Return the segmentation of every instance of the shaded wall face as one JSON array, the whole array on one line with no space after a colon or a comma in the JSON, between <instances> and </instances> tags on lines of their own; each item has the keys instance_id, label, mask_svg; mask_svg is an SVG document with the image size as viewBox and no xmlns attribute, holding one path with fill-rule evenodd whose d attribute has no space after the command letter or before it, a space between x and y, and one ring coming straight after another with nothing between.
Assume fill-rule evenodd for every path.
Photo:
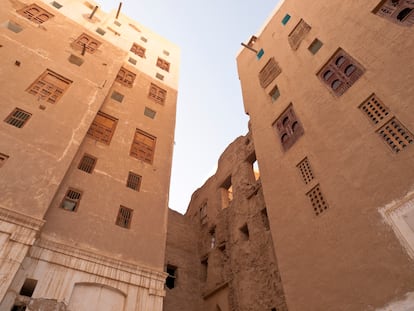
<instances>
[{"instance_id":1,"label":"shaded wall face","mask_svg":"<svg viewBox=\"0 0 414 311\"><path fill-rule=\"evenodd\" d=\"M292 309L320 310L340 306L344 310L363 310L369 306L379 308L394 300L403 299L404 295L413 291L411 282L413 275L409 257L404 249L412 240L409 226L402 221L403 214L409 218L410 207L402 202L410 201L414 178L413 171L404 169L413 165L411 136L413 120L412 106L406 104L413 99L412 84L414 77L410 68L412 43L409 39L411 29L391 22L372 12L380 1L367 1L362 6L336 1L327 3L317 2L310 5L296 1L285 1L266 26L253 45L254 50L264 49L264 54L260 60L251 51L244 49L237 58L245 108L250 117L251 127L272 234L288 305ZM390 221L397 232L405 232L397 237L381 215L387 211L393 214ZM314 47L316 38L322 43L319 51ZM272 57L276 66L266 66ZM391 212L390 206L396 206L398 213ZM323 293L317 300L314 296L314 292ZM402 131L407 134L407 138L398 137Z\"/></svg>"}]
</instances>

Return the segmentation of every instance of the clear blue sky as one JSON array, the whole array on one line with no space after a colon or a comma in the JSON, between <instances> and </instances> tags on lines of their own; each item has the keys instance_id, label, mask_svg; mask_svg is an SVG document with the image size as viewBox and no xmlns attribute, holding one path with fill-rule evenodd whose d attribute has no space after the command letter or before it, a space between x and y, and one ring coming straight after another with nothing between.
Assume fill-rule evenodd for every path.
<instances>
[{"instance_id":1,"label":"clear blue sky","mask_svg":"<svg viewBox=\"0 0 414 311\"><path fill-rule=\"evenodd\" d=\"M205 1L183 0L128 0L123 2L122 12L181 47L181 62L177 109L177 115L169 207L182 213L186 211L192 194L196 189L202 186L206 179L215 173L218 158L227 146L237 137L247 133L248 118L244 112L235 58L241 47L240 42L247 43L248 39L259 30L280 0L217 0ZM118 7L119 1L109 0L97 0L107 12Z\"/></svg>"}]
</instances>

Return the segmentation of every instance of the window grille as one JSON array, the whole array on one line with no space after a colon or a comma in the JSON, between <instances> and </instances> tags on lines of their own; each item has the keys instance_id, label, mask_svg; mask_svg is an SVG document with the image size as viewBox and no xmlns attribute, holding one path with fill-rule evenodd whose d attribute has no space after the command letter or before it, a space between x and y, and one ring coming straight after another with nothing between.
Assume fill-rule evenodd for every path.
<instances>
[{"instance_id":1,"label":"window grille","mask_svg":"<svg viewBox=\"0 0 414 311\"><path fill-rule=\"evenodd\" d=\"M140 186L142 177L139 175L132 172L129 172L126 186L134 190L138 191L140 190Z\"/></svg>"},{"instance_id":2,"label":"window grille","mask_svg":"<svg viewBox=\"0 0 414 311\"><path fill-rule=\"evenodd\" d=\"M390 148L393 152L398 153L407 147L414 142L414 137L412 133L410 133L402 123L394 117L381 127L377 132L384 141Z\"/></svg>"},{"instance_id":3,"label":"window grille","mask_svg":"<svg viewBox=\"0 0 414 311\"><path fill-rule=\"evenodd\" d=\"M73 211L73 212L77 210L79 206L80 201L82 194L80 191L75 189L69 188L67 192L65 197L62 202L61 207L62 208L69 211Z\"/></svg>"},{"instance_id":4,"label":"window grille","mask_svg":"<svg viewBox=\"0 0 414 311\"><path fill-rule=\"evenodd\" d=\"M82 158L79 164L78 169L88 173L92 173L97 161L97 158L87 154L85 154Z\"/></svg>"},{"instance_id":5,"label":"window grille","mask_svg":"<svg viewBox=\"0 0 414 311\"><path fill-rule=\"evenodd\" d=\"M299 120L296 116L291 103L288 108L280 115L273 125L278 135L283 148L286 152L304 133L304 130Z\"/></svg>"},{"instance_id":6,"label":"window grille","mask_svg":"<svg viewBox=\"0 0 414 311\"><path fill-rule=\"evenodd\" d=\"M18 128L22 128L25 124L30 118L32 114L22 110L18 108L15 108L13 111L4 121L9 124Z\"/></svg>"},{"instance_id":7,"label":"window grille","mask_svg":"<svg viewBox=\"0 0 414 311\"><path fill-rule=\"evenodd\" d=\"M118 215L116 221L116 225L117 225L124 228L130 228L130 224L131 224L133 210L129 208L122 206L120 206L118 213Z\"/></svg>"}]
</instances>

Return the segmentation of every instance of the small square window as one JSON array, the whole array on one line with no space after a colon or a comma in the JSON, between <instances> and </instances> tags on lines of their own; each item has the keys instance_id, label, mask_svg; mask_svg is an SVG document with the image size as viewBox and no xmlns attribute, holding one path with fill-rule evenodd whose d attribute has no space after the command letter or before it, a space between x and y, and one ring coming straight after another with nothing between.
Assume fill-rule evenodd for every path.
<instances>
[{"instance_id":1,"label":"small square window","mask_svg":"<svg viewBox=\"0 0 414 311\"><path fill-rule=\"evenodd\" d=\"M132 218L133 210L129 208L122 206L120 206L117 217L116 221L116 225L117 225L124 228L130 228Z\"/></svg>"},{"instance_id":2,"label":"small square window","mask_svg":"<svg viewBox=\"0 0 414 311\"><path fill-rule=\"evenodd\" d=\"M145 107L144 111L144 115L152 119L154 119L156 115L156 111L153 110L147 107Z\"/></svg>"},{"instance_id":3,"label":"small square window","mask_svg":"<svg viewBox=\"0 0 414 311\"><path fill-rule=\"evenodd\" d=\"M4 121L9 124L18 128L22 128L25 124L30 118L32 114L22 110L18 108L15 108L14 110Z\"/></svg>"},{"instance_id":4,"label":"small square window","mask_svg":"<svg viewBox=\"0 0 414 311\"><path fill-rule=\"evenodd\" d=\"M203 202L199 210L200 219L200 223L201 225L206 224L208 219L207 216L207 206L208 208L207 202Z\"/></svg>"},{"instance_id":5,"label":"small square window","mask_svg":"<svg viewBox=\"0 0 414 311\"><path fill-rule=\"evenodd\" d=\"M113 91L112 96L111 94L111 99L112 99L121 103L123 101L124 97L124 95L116 91Z\"/></svg>"},{"instance_id":6,"label":"small square window","mask_svg":"<svg viewBox=\"0 0 414 311\"><path fill-rule=\"evenodd\" d=\"M0 154L0 167L2 167L5 163L9 157L8 155L1 153Z\"/></svg>"},{"instance_id":7,"label":"small square window","mask_svg":"<svg viewBox=\"0 0 414 311\"><path fill-rule=\"evenodd\" d=\"M286 14L284 18L283 18L281 22L282 22L283 25L286 25L290 19L292 17L288 14Z\"/></svg>"},{"instance_id":8,"label":"small square window","mask_svg":"<svg viewBox=\"0 0 414 311\"><path fill-rule=\"evenodd\" d=\"M140 190L140 188L142 177L139 175L132 172L129 172L126 186L131 189L138 191Z\"/></svg>"},{"instance_id":9,"label":"small square window","mask_svg":"<svg viewBox=\"0 0 414 311\"><path fill-rule=\"evenodd\" d=\"M249 240L249 231L248 226L249 225L245 224L239 229L241 233L241 238L245 241Z\"/></svg>"},{"instance_id":10,"label":"small square window","mask_svg":"<svg viewBox=\"0 0 414 311\"><path fill-rule=\"evenodd\" d=\"M158 78L160 80L164 80L164 76L162 74L156 73L156 78Z\"/></svg>"},{"instance_id":11,"label":"small square window","mask_svg":"<svg viewBox=\"0 0 414 311\"><path fill-rule=\"evenodd\" d=\"M170 52L166 50L163 50L163 54L167 56L171 55L170 54Z\"/></svg>"},{"instance_id":12,"label":"small square window","mask_svg":"<svg viewBox=\"0 0 414 311\"><path fill-rule=\"evenodd\" d=\"M170 68L170 63L167 61L163 59L158 57L156 65L157 66L163 70L167 71L168 73Z\"/></svg>"},{"instance_id":13,"label":"small square window","mask_svg":"<svg viewBox=\"0 0 414 311\"><path fill-rule=\"evenodd\" d=\"M97 161L97 158L87 154L85 154L82 158L78 166L78 169L88 173L90 174L92 173Z\"/></svg>"},{"instance_id":14,"label":"small square window","mask_svg":"<svg viewBox=\"0 0 414 311\"><path fill-rule=\"evenodd\" d=\"M142 36L141 35L141 39L140 37L141 41L146 42L148 41L148 39Z\"/></svg>"},{"instance_id":15,"label":"small square window","mask_svg":"<svg viewBox=\"0 0 414 311\"><path fill-rule=\"evenodd\" d=\"M323 45L323 44L319 39L315 38L308 48L308 49L311 53L315 55Z\"/></svg>"},{"instance_id":16,"label":"small square window","mask_svg":"<svg viewBox=\"0 0 414 311\"><path fill-rule=\"evenodd\" d=\"M128 62L134 65L138 64L137 63L137 60L133 58L129 57Z\"/></svg>"},{"instance_id":17,"label":"small square window","mask_svg":"<svg viewBox=\"0 0 414 311\"><path fill-rule=\"evenodd\" d=\"M116 26L120 27L122 25L119 21L115 20L114 23Z\"/></svg>"},{"instance_id":18,"label":"small square window","mask_svg":"<svg viewBox=\"0 0 414 311\"><path fill-rule=\"evenodd\" d=\"M101 28L97 28L96 31L97 33L103 36L104 34L105 36L106 31L105 30Z\"/></svg>"},{"instance_id":19,"label":"small square window","mask_svg":"<svg viewBox=\"0 0 414 311\"><path fill-rule=\"evenodd\" d=\"M63 6L59 3L55 1L54 1L50 3L52 4L51 5L57 9L63 8L61 7Z\"/></svg>"},{"instance_id":20,"label":"small square window","mask_svg":"<svg viewBox=\"0 0 414 311\"><path fill-rule=\"evenodd\" d=\"M5 27L7 28L11 31L15 33L18 33L22 31L23 29L20 25L12 21L8 21L7 23L6 21Z\"/></svg>"},{"instance_id":21,"label":"small square window","mask_svg":"<svg viewBox=\"0 0 414 311\"><path fill-rule=\"evenodd\" d=\"M277 100L280 96L280 92L277 85L271 90L271 92L269 94L270 98L271 96L272 102L273 102Z\"/></svg>"},{"instance_id":22,"label":"small square window","mask_svg":"<svg viewBox=\"0 0 414 311\"><path fill-rule=\"evenodd\" d=\"M61 204L61 208L70 211L74 212L78 209L80 200L82 195L81 191L75 189L69 188Z\"/></svg>"},{"instance_id":23,"label":"small square window","mask_svg":"<svg viewBox=\"0 0 414 311\"><path fill-rule=\"evenodd\" d=\"M284 151L286 151L304 134L304 130L302 126L293 109L292 103L288 107L279 117L273 124L273 126L277 134L278 135Z\"/></svg>"}]
</instances>

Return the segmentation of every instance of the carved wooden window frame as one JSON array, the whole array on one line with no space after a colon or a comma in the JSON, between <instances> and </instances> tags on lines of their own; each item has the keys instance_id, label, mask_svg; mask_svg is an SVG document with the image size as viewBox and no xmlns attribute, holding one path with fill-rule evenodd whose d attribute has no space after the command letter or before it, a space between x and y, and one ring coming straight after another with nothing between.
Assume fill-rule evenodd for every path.
<instances>
[{"instance_id":1,"label":"carved wooden window frame","mask_svg":"<svg viewBox=\"0 0 414 311\"><path fill-rule=\"evenodd\" d=\"M166 90L158 86L151 82L148 95L149 98L157 103L162 104L164 104L166 100L167 92Z\"/></svg>"},{"instance_id":2,"label":"carved wooden window frame","mask_svg":"<svg viewBox=\"0 0 414 311\"><path fill-rule=\"evenodd\" d=\"M74 49L81 50L85 49L85 51L91 54L95 53L102 43L91 36L85 33L82 33L78 38L73 41L72 46Z\"/></svg>"},{"instance_id":3,"label":"carved wooden window frame","mask_svg":"<svg viewBox=\"0 0 414 311\"><path fill-rule=\"evenodd\" d=\"M127 87L132 88L134 81L136 77L136 74L130 71L123 67L121 67L119 71L115 80L117 82Z\"/></svg>"},{"instance_id":4,"label":"carved wooden window frame","mask_svg":"<svg viewBox=\"0 0 414 311\"><path fill-rule=\"evenodd\" d=\"M131 52L137 55L142 58L145 58L145 55L146 49L140 45L136 43L133 43L130 49Z\"/></svg>"},{"instance_id":5,"label":"carved wooden window frame","mask_svg":"<svg viewBox=\"0 0 414 311\"><path fill-rule=\"evenodd\" d=\"M131 209L127 207L121 205L118 211L118 214L116 220L116 225L126 229L129 229L131 225L133 213L133 209Z\"/></svg>"},{"instance_id":6,"label":"carved wooden window frame","mask_svg":"<svg viewBox=\"0 0 414 311\"><path fill-rule=\"evenodd\" d=\"M414 24L414 2L411 0L381 0L372 12L377 15L390 21L396 24L409 27Z\"/></svg>"},{"instance_id":7,"label":"carved wooden window frame","mask_svg":"<svg viewBox=\"0 0 414 311\"><path fill-rule=\"evenodd\" d=\"M160 68L165 71L169 72L170 68L170 62L167 61L159 57L158 58L156 64L156 66Z\"/></svg>"},{"instance_id":8,"label":"carved wooden window frame","mask_svg":"<svg viewBox=\"0 0 414 311\"><path fill-rule=\"evenodd\" d=\"M19 10L17 10L17 13L21 15L27 19L37 24L41 24L47 21L51 18L55 16L49 12L38 5L34 3L32 4L27 6Z\"/></svg>"},{"instance_id":9,"label":"carved wooden window frame","mask_svg":"<svg viewBox=\"0 0 414 311\"><path fill-rule=\"evenodd\" d=\"M119 120L103 112L99 111L96 116L89 129L88 128L87 136L91 137L91 138L108 145L110 144L112 138L118 122Z\"/></svg>"},{"instance_id":10,"label":"carved wooden window frame","mask_svg":"<svg viewBox=\"0 0 414 311\"><path fill-rule=\"evenodd\" d=\"M26 90L29 93L37 97L50 103L55 104L61 98L72 83L72 81L65 77L49 69L48 69L38 77Z\"/></svg>"},{"instance_id":11,"label":"carved wooden window frame","mask_svg":"<svg viewBox=\"0 0 414 311\"><path fill-rule=\"evenodd\" d=\"M293 105L291 103L287 108L278 118L273 124L273 126L277 134L278 134L279 140L282 145L283 150L286 151L293 146L294 143L304 134L304 130L302 125L295 113L293 109Z\"/></svg>"},{"instance_id":12,"label":"carved wooden window frame","mask_svg":"<svg viewBox=\"0 0 414 311\"><path fill-rule=\"evenodd\" d=\"M156 143L156 137L143 131L139 129L136 129L130 151L130 156L134 157L147 163L152 164L154 156Z\"/></svg>"},{"instance_id":13,"label":"carved wooden window frame","mask_svg":"<svg viewBox=\"0 0 414 311\"><path fill-rule=\"evenodd\" d=\"M339 48L322 68L318 73L318 77L329 90L333 94L338 97L345 93L363 74L365 70L363 66L341 48Z\"/></svg>"},{"instance_id":14,"label":"carved wooden window frame","mask_svg":"<svg viewBox=\"0 0 414 311\"><path fill-rule=\"evenodd\" d=\"M260 85L264 88L265 88L281 73L281 69L276 61L274 57L271 57L259 73L259 79Z\"/></svg>"},{"instance_id":15,"label":"carved wooden window frame","mask_svg":"<svg viewBox=\"0 0 414 311\"><path fill-rule=\"evenodd\" d=\"M312 27L308 24L302 19L301 19L288 36L288 41L290 45L293 50L297 50L299 47L301 43L310 31Z\"/></svg>"}]
</instances>

